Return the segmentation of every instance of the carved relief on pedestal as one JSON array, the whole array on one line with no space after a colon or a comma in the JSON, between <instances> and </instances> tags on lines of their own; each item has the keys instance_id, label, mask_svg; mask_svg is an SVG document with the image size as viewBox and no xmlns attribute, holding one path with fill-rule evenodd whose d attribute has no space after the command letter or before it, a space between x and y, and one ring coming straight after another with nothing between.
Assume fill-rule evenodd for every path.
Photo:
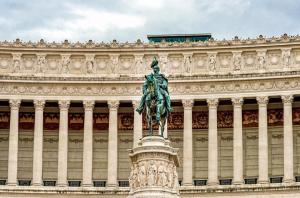
<instances>
[{"instance_id":1,"label":"carved relief on pedestal","mask_svg":"<svg viewBox=\"0 0 300 198\"><path fill-rule=\"evenodd\" d=\"M141 195L137 197L147 197L154 192L157 193L161 193L165 195L164 197L177 197L178 193L179 193L178 189L179 185L178 180L178 175L176 169L179 164L177 155L178 149L175 149L169 146L170 142L168 140L164 140L160 137L146 137L139 142L139 146L131 150L129 155L131 159L132 163L131 168L131 172L129 177L130 191L130 197L135 197L135 194ZM151 139L161 139L160 141Z\"/></svg>"},{"instance_id":2,"label":"carved relief on pedestal","mask_svg":"<svg viewBox=\"0 0 300 198\"><path fill-rule=\"evenodd\" d=\"M35 55L26 55L22 56L22 61L21 70L22 74L23 72L28 73L28 72L33 73L31 72L35 71L36 62L37 60Z\"/></svg>"}]
</instances>

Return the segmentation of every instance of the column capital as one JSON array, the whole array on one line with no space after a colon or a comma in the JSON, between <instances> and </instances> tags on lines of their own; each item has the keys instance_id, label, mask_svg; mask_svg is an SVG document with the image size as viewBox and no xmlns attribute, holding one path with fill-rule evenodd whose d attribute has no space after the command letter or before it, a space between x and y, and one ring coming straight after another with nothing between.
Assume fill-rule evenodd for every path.
<instances>
[{"instance_id":1,"label":"column capital","mask_svg":"<svg viewBox=\"0 0 300 198\"><path fill-rule=\"evenodd\" d=\"M242 105L244 100L243 99L242 97L235 97L231 99L232 103L234 106L238 105Z\"/></svg>"},{"instance_id":2,"label":"column capital","mask_svg":"<svg viewBox=\"0 0 300 198\"><path fill-rule=\"evenodd\" d=\"M209 98L211 99L207 99L207 103L209 108L216 108L218 105L218 98Z\"/></svg>"},{"instance_id":3,"label":"column capital","mask_svg":"<svg viewBox=\"0 0 300 198\"><path fill-rule=\"evenodd\" d=\"M39 100L37 99L33 101L35 108L35 109L39 110L43 110L43 109L45 105L45 100Z\"/></svg>"},{"instance_id":4,"label":"column capital","mask_svg":"<svg viewBox=\"0 0 300 198\"><path fill-rule=\"evenodd\" d=\"M9 105L11 109L18 109L20 107L21 101L22 100L16 99L12 99L10 100L9 101Z\"/></svg>"},{"instance_id":5,"label":"column capital","mask_svg":"<svg viewBox=\"0 0 300 198\"><path fill-rule=\"evenodd\" d=\"M258 104L260 105L264 105L268 104L268 99L269 101L268 96L258 96L256 99Z\"/></svg>"},{"instance_id":6,"label":"column capital","mask_svg":"<svg viewBox=\"0 0 300 198\"><path fill-rule=\"evenodd\" d=\"M293 101L293 95L282 95L281 98L283 103L292 103Z\"/></svg>"},{"instance_id":7,"label":"column capital","mask_svg":"<svg viewBox=\"0 0 300 198\"><path fill-rule=\"evenodd\" d=\"M92 110L94 108L95 102L94 100L84 100L83 103L84 109L87 110Z\"/></svg>"},{"instance_id":8,"label":"column capital","mask_svg":"<svg viewBox=\"0 0 300 198\"><path fill-rule=\"evenodd\" d=\"M64 109L68 109L70 105L70 101L68 100L60 100L59 102L58 100L59 107L61 110Z\"/></svg>"},{"instance_id":9,"label":"column capital","mask_svg":"<svg viewBox=\"0 0 300 198\"><path fill-rule=\"evenodd\" d=\"M132 100L133 108L135 109L139 106L140 100Z\"/></svg>"},{"instance_id":10,"label":"column capital","mask_svg":"<svg viewBox=\"0 0 300 198\"><path fill-rule=\"evenodd\" d=\"M193 107L194 101L193 99L183 99L182 102L184 109L191 109Z\"/></svg>"},{"instance_id":11,"label":"column capital","mask_svg":"<svg viewBox=\"0 0 300 198\"><path fill-rule=\"evenodd\" d=\"M119 101L117 100L111 100L107 101L107 102L109 109L117 109L119 106Z\"/></svg>"}]
</instances>

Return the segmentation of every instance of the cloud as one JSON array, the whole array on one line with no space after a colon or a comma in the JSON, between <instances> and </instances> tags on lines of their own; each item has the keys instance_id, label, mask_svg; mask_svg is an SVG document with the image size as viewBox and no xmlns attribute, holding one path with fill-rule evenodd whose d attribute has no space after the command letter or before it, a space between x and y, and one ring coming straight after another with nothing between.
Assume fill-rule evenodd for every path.
<instances>
[{"instance_id":1,"label":"cloud","mask_svg":"<svg viewBox=\"0 0 300 198\"><path fill-rule=\"evenodd\" d=\"M28 0L24 1L18 0L0 0L0 40L12 40L18 37L24 40L39 40L41 37L48 41L60 41L68 39L74 42L78 41L86 41L90 39L98 41L109 41L116 39L123 42L128 41L132 42L140 38L145 41L147 34L190 33L212 33L213 37L220 39L226 38L230 39L237 35L244 38L251 37L256 37L261 34L268 36L277 36L284 33L293 34L299 34L300 30L300 26L297 26L300 15L300 0L287 0L283 1L279 0L221 0L117 0L113 1L107 0L66 0L62 1L58 0Z\"/></svg>"}]
</instances>

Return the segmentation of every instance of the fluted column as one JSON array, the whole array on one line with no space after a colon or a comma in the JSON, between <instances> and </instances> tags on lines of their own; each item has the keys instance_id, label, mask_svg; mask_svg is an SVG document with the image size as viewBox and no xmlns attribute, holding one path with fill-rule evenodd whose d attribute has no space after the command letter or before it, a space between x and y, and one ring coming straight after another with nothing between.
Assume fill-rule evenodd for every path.
<instances>
[{"instance_id":1,"label":"fluted column","mask_svg":"<svg viewBox=\"0 0 300 198\"><path fill-rule=\"evenodd\" d=\"M292 112L292 108L293 96L291 95L286 95L282 97L284 113L284 175L283 182L287 183L291 183L295 181L294 174L293 145L293 129Z\"/></svg>"},{"instance_id":2,"label":"fluted column","mask_svg":"<svg viewBox=\"0 0 300 198\"><path fill-rule=\"evenodd\" d=\"M9 101L10 107L10 123L9 140L9 144L8 163L8 176L7 185L13 186L17 185L17 170L18 164L17 166L18 160L18 141L19 127L18 129L19 121L19 109L21 101L22 100L11 100Z\"/></svg>"},{"instance_id":3,"label":"fluted column","mask_svg":"<svg viewBox=\"0 0 300 198\"><path fill-rule=\"evenodd\" d=\"M38 186L42 185L42 173L43 153L43 111L45 103L45 101L43 100L34 100L35 112L34 132L34 139L33 158L33 172L32 185L34 186Z\"/></svg>"},{"instance_id":4,"label":"fluted column","mask_svg":"<svg viewBox=\"0 0 300 198\"><path fill-rule=\"evenodd\" d=\"M133 138L133 147L136 147L138 145L138 141L141 139L143 134L142 115L139 114L136 110L136 109L138 106L140 101L134 100L132 101L134 112L134 121Z\"/></svg>"},{"instance_id":5,"label":"fluted column","mask_svg":"<svg viewBox=\"0 0 300 198\"><path fill-rule=\"evenodd\" d=\"M234 115L233 137L233 184L237 185L242 184L244 183L243 176L243 140L242 119L242 110L243 98L232 98L233 107Z\"/></svg>"},{"instance_id":6,"label":"fluted column","mask_svg":"<svg viewBox=\"0 0 300 198\"><path fill-rule=\"evenodd\" d=\"M113 100L112 101L108 101L109 113L109 130L108 151L108 169L107 174L108 172L107 179L107 187L110 188L116 188L118 185L117 177L118 157L118 113L119 101Z\"/></svg>"},{"instance_id":7,"label":"fluted column","mask_svg":"<svg viewBox=\"0 0 300 198\"><path fill-rule=\"evenodd\" d=\"M84 122L84 132L83 153L83 173L82 186L85 187L89 187L93 185L92 178L92 172L93 152L93 110L95 102L96 101L90 100L85 100L87 101L83 101L84 111L85 109Z\"/></svg>"},{"instance_id":8,"label":"fluted column","mask_svg":"<svg viewBox=\"0 0 300 198\"><path fill-rule=\"evenodd\" d=\"M263 184L269 183L268 172L268 128L267 115L267 111L268 97L266 96L259 96L261 97L257 97L258 106L259 110L259 130L258 128L259 138L258 146L259 154L259 174L258 183Z\"/></svg>"},{"instance_id":9,"label":"fluted column","mask_svg":"<svg viewBox=\"0 0 300 198\"><path fill-rule=\"evenodd\" d=\"M70 101L66 100L62 100L57 103L59 103L60 113L59 133L58 158L58 175L57 186L67 186L68 182L67 181L67 171L68 151L68 111L70 103Z\"/></svg>"},{"instance_id":10,"label":"fluted column","mask_svg":"<svg viewBox=\"0 0 300 198\"><path fill-rule=\"evenodd\" d=\"M185 186L192 186L193 184L193 143L192 122L192 114L193 100L182 100L182 102L184 110L184 124L183 145L183 178L182 185Z\"/></svg>"},{"instance_id":11,"label":"fluted column","mask_svg":"<svg viewBox=\"0 0 300 198\"><path fill-rule=\"evenodd\" d=\"M208 106L209 110L209 119L208 138L208 185L218 185L218 141L217 120L217 113L218 99L213 98L215 99L207 99Z\"/></svg>"}]
</instances>

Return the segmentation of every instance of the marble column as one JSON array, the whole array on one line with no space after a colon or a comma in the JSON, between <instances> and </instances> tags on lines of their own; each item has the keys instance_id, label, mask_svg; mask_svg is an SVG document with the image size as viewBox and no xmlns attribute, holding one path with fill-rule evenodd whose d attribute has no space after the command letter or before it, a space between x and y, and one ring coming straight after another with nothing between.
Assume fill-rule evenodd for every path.
<instances>
[{"instance_id":1,"label":"marble column","mask_svg":"<svg viewBox=\"0 0 300 198\"><path fill-rule=\"evenodd\" d=\"M7 185L11 186L15 186L17 185L17 181L18 153L18 140L19 126L18 128L19 122L19 109L21 101L22 100L11 100L9 101L10 109L10 123L9 140L9 144L8 163L8 174Z\"/></svg>"},{"instance_id":2,"label":"marble column","mask_svg":"<svg viewBox=\"0 0 300 198\"><path fill-rule=\"evenodd\" d=\"M134 121L133 138L133 147L136 147L138 145L138 141L142 138L143 134L143 124L142 115L139 114L136 110L136 109L138 106L140 101L134 100L132 101L134 112Z\"/></svg>"},{"instance_id":3,"label":"marble column","mask_svg":"<svg viewBox=\"0 0 300 198\"><path fill-rule=\"evenodd\" d=\"M268 128L267 111L268 97L266 96L259 96L261 97L257 97L258 106L259 110L259 126L258 133L259 139L258 146L259 160L258 158L259 174L258 183L262 184L266 184L269 183L268 170Z\"/></svg>"},{"instance_id":4,"label":"marble column","mask_svg":"<svg viewBox=\"0 0 300 198\"><path fill-rule=\"evenodd\" d=\"M193 140L192 119L192 114L193 100L182 100L182 102L184 110L184 124L183 145L183 176L182 185L185 186L193 186Z\"/></svg>"},{"instance_id":5,"label":"marble column","mask_svg":"<svg viewBox=\"0 0 300 198\"><path fill-rule=\"evenodd\" d=\"M209 110L209 115L208 142L208 185L212 186L217 185L219 184L218 177L218 141L217 120L217 113L218 99L214 98L212 99L207 99L208 106Z\"/></svg>"},{"instance_id":6,"label":"marble column","mask_svg":"<svg viewBox=\"0 0 300 198\"><path fill-rule=\"evenodd\" d=\"M93 186L92 175L93 154L93 110L95 102L96 101L90 100L84 100L83 103L85 113L84 118L84 130L83 151L83 169L82 186L85 187L89 187Z\"/></svg>"},{"instance_id":7,"label":"marble column","mask_svg":"<svg viewBox=\"0 0 300 198\"><path fill-rule=\"evenodd\" d=\"M243 176L243 139L242 118L242 110L243 98L232 98L234 116L233 137L233 184L237 185L242 184L244 183Z\"/></svg>"},{"instance_id":8,"label":"marble column","mask_svg":"<svg viewBox=\"0 0 300 198\"><path fill-rule=\"evenodd\" d=\"M59 132L59 136L58 155L58 173L57 186L59 186L63 187L68 185L67 176L67 171L68 151L68 111L70 103L70 101L66 100L62 100L57 103L59 103L60 113Z\"/></svg>"},{"instance_id":9,"label":"marble column","mask_svg":"<svg viewBox=\"0 0 300 198\"><path fill-rule=\"evenodd\" d=\"M35 112L34 131L33 160L33 172L32 185L35 186L41 186L43 183L42 173L42 169L43 165L42 166L43 160L43 111L45 103L45 101L43 100L34 100Z\"/></svg>"},{"instance_id":10,"label":"marble column","mask_svg":"<svg viewBox=\"0 0 300 198\"><path fill-rule=\"evenodd\" d=\"M107 185L106 183L107 188L117 188L118 186L117 176L118 160L118 113L119 101L113 100L109 101L108 100L109 114L109 128L108 149L108 169L107 174L108 172L107 179Z\"/></svg>"},{"instance_id":11,"label":"marble column","mask_svg":"<svg viewBox=\"0 0 300 198\"><path fill-rule=\"evenodd\" d=\"M291 183L295 181L294 174L294 162L293 157L294 159L293 152L293 127L292 112L292 108L293 96L291 95L284 95L282 97L284 113L284 163L284 175L283 182L287 183Z\"/></svg>"}]
</instances>

